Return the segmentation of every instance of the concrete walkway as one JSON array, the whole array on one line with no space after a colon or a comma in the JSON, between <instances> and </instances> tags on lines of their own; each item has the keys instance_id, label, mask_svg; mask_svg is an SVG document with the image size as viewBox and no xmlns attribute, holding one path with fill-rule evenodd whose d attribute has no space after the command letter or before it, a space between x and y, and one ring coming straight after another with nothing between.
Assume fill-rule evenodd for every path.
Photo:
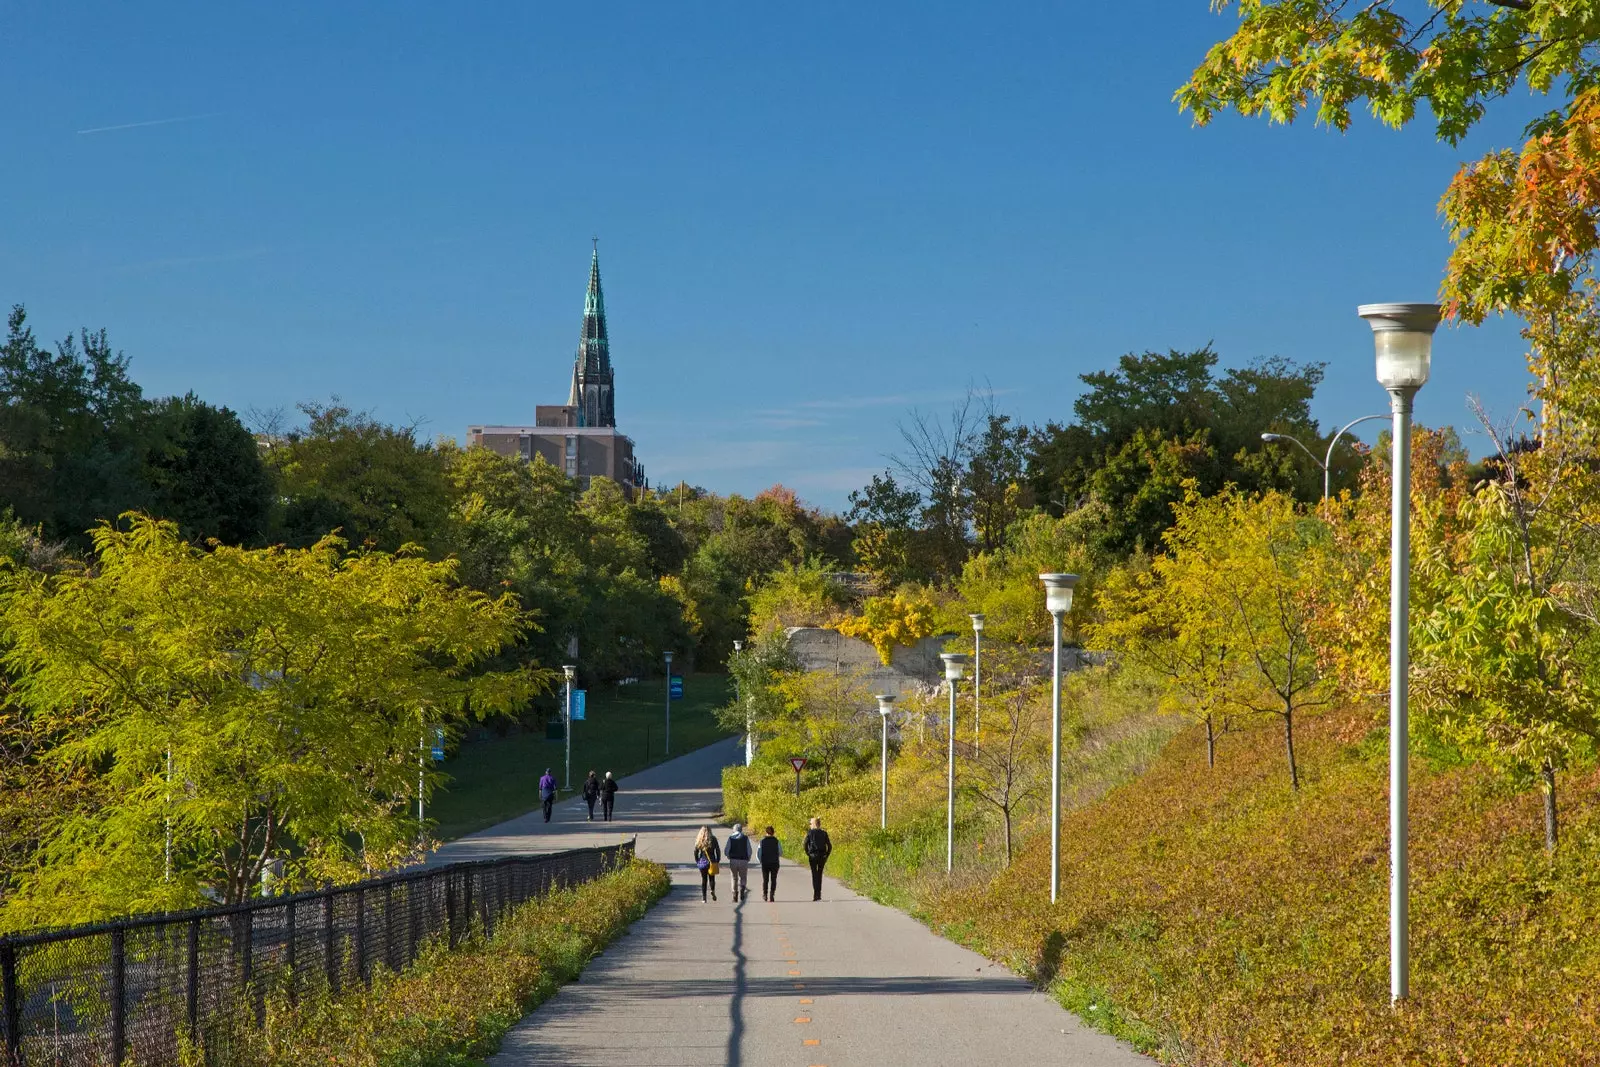
<instances>
[{"instance_id":1,"label":"concrete walkway","mask_svg":"<svg viewBox=\"0 0 1600 1067\"><path fill-rule=\"evenodd\" d=\"M850 1067L856 1065L919 1065L961 1067L1002 1063L1072 1067L1144 1067L1155 1062L1096 1032L1001 967L934 934L907 916L858 896L832 879L825 880L823 902L811 902L808 870L786 864L775 904L761 902L756 871L751 899L734 905L726 872L717 877L719 902L701 903L698 874L691 861L693 836L720 805L720 769L743 758L739 741L725 741L622 780L614 823L588 822L581 799L561 803L549 825L535 812L445 846L435 855L437 863L600 844L638 834L640 854L668 866L674 885L671 894L585 970L584 975L514 1027L490 1067L711 1067Z\"/></svg>"}]
</instances>

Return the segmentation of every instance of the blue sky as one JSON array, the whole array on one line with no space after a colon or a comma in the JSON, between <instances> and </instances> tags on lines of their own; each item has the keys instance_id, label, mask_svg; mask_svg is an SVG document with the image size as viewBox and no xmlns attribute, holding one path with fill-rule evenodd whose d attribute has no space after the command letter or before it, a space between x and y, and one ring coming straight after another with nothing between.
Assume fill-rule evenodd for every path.
<instances>
[{"instance_id":1,"label":"blue sky","mask_svg":"<svg viewBox=\"0 0 1600 1067\"><path fill-rule=\"evenodd\" d=\"M382 418L457 437L469 422L531 422L534 404L565 401L593 234L599 234L617 384L616 410L654 481L751 493L779 480L821 506L836 507L894 452L907 409L943 410L975 382L1023 422L1069 418L1081 375L1128 351L1213 344L1230 366L1271 354L1329 364L1315 412L1326 424L1385 409L1359 302L1432 299L1448 247L1436 202L1460 160L1514 142L1532 104L1516 98L1464 147L1437 145L1425 124L1396 135L1364 120L1348 134L1225 118L1199 131L1170 99L1206 48L1234 25L1201 0L1128 0L1115 4L818 3L806 5L612 3L122 4L1 0L0 303L24 303L44 336L104 325L150 395L189 391L242 412L337 396ZM1527 393L1523 347L1512 323L1441 333L1418 419L1470 429L1469 392L1508 418Z\"/></svg>"}]
</instances>

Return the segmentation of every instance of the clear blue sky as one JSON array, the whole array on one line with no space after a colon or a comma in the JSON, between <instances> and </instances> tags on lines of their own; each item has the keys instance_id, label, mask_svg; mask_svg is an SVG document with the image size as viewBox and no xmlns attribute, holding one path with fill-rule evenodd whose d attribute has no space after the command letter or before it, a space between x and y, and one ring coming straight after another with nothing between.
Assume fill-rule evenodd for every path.
<instances>
[{"instance_id":1,"label":"clear blue sky","mask_svg":"<svg viewBox=\"0 0 1600 1067\"><path fill-rule=\"evenodd\" d=\"M1125 351L1214 344L1228 365L1271 354L1329 363L1315 413L1327 424L1385 408L1358 302L1432 299L1448 245L1435 206L1458 161L1496 143L1516 143L1526 101L1459 150L1435 143L1426 125L1396 135L1364 120L1349 134L1228 119L1201 131L1179 114L1170 96L1209 45L1234 25L1201 0L1125 0L1116 4L204 3L1 2L0 303L24 302L44 336L104 325L150 395L189 391L242 411L337 396L380 417L459 437L469 422L531 422L534 404L565 401L593 233L600 236L621 427L633 435L652 480L751 493L779 480L829 508L883 465L908 407L941 410L975 381L1024 422L1069 418L1081 373L1106 367ZM1508 417L1526 395L1523 347L1511 323L1442 333L1418 418L1468 427L1468 392Z\"/></svg>"}]
</instances>

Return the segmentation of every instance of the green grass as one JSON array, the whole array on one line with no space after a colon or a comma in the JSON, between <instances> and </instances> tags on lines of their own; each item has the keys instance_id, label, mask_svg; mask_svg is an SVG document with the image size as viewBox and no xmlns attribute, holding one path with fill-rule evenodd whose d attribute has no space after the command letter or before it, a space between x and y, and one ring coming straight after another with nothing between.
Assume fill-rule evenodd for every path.
<instances>
[{"instance_id":1,"label":"green grass","mask_svg":"<svg viewBox=\"0 0 1600 1067\"><path fill-rule=\"evenodd\" d=\"M453 779L433 797L428 813L440 840L451 840L517 816L538 807L537 780L547 766L561 779L565 760L565 741L548 740L541 731L466 743L441 767ZM573 723L571 786L577 787L588 770L611 771L617 779L664 761L665 680L657 678L628 686L595 686L588 691L585 721ZM728 704L730 680L726 674L697 674L686 677L684 698L672 705L672 753L680 756L729 735L715 722L714 709Z\"/></svg>"}]
</instances>

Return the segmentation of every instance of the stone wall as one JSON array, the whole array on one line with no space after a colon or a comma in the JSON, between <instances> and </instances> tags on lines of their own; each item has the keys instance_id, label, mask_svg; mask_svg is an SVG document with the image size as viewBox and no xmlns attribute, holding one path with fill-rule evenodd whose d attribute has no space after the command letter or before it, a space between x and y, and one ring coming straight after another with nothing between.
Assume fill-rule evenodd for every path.
<instances>
[{"instance_id":1,"label":"stone wall","mask_svg":"<svg viewBox=\"0 0 1600 1067\"><path fill-rule=\"evenodd\" d=\"M856 675L865 679L874 693L891 693L898 696L914 690L934 688L942 684L943 670L939 655L953 634L938 635L924 639L910 647L897 647L892 654L892 664L884 667L871 643L841 634L835 630L817 627L791 627L786 631L791 651L802 669L809 671L825 670Z\"/></svg>"}]
</instances>

